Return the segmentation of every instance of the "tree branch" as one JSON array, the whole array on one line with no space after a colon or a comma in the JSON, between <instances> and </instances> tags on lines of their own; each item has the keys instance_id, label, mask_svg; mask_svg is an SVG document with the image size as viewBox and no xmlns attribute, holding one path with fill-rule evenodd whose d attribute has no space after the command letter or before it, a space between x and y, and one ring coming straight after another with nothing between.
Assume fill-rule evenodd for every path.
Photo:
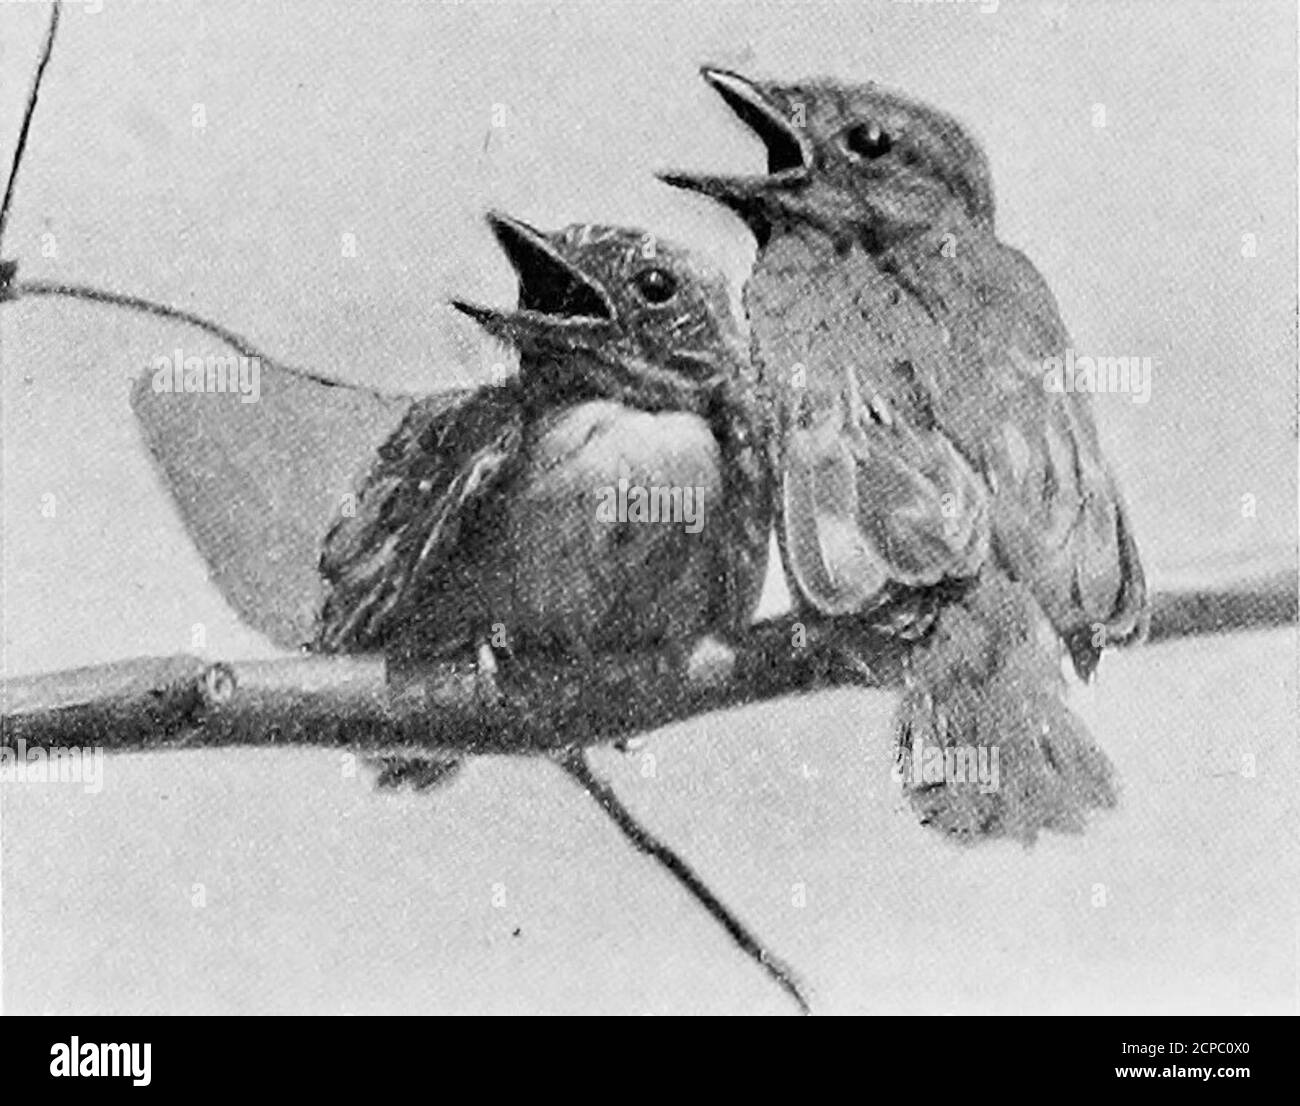
<instances>
[{"instance_id":1,"label":"tree branch","mask_svg":"<svg viewBox=\"0 0 1300 1106\"><path fill-rule=\"evenodd\" d=\"M469 661L441 662L416 669L398 670L379 657L305 655L265 661L211 663L194 656L137 659L102 666L7 680L0 685L0 743L12 746L21 738L28 746L83 744L119 751L238 745L307 745L371 749L413 746L462 753L538 752L614 739L697 714L857 679L856 673L835 672L823 649L791 647L793 620L759 626L735 649L705 638L688 657L671 651L598 658L581 665L510 665L490 674Z\"/></svg>"},{"instance_id":2,"label":"tree branch","mask_svg":"<svg viewBox=\"0 0 1300 1106\"><path fill-rule=\"evenodd\" d=\"M376 750L407 746L459 753L536 753L618 739L703 713L846 684L885 686L898 680L903 657L899 644L848 621L808 626L803 646L799 619L789 617L755 625L733 647L705 638L689 654L674 650L604 657L568 664L505 664L496 672L482 670L469 659L401 670L373 656L295 656L267 661L208 662L192 655L145 659L0 681L0 744L11 746L93 745L116 751L245 745L305 745ZM1293 551L1285 549L1216 585L1200 573L1155 594L1149 642L1296 623L1297 583ZM846 646L872 659L869 671L845 663Z\"/></svg>"}]
</instances>

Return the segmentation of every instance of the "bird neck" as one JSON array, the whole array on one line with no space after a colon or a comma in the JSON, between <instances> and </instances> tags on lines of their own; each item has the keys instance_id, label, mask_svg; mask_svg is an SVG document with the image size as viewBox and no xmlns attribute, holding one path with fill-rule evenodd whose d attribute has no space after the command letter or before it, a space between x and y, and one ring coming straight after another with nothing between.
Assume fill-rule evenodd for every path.
<instances>
[{"instance_id":1,"label":"bird neck","mask_svg":"<svg viewBox=\"0 0 1300 1106\"><path fill-rule=\"evenodd\" d=\"M521 355L519 370L519 378L524 406L530 410L539 410L600 397L580 357L545 354L533 355Z\"/></svg>"},{"instance_id":2,"label":"bird neck","mask_svg":"<svg viewBox=\"0 0 1300 1106\"><path fill-rule=\"evenodd\" d=\"M973 218L963 205L954 200L926 218L915 221L902 221L878 212L873 217L866 214L868 207L852 218L816 218L815 213L771 227L773 233L793 235L811 244L820 251L823 243L842 255L860 249L871 255L884 256L891 253L916 254L946 248L948 256L963 243L991 236L994 232L990 221ZM770 238L761 240L762 247L769 242Z\"/></svg>"},{"instance_id":3,"label":"bird neck","mask_svg":"<svg viewBox=\"0 0 1300 1106\"><path fill-rule=\"evenodd\" d=\"M711 406L710 386L693 381L679 373L619 350L573 352L563 356L554 355L524 356L520 363L520 376L526 408L536 411L556 406L601 399L648 411L679 411L705 414Z\"/></svg>"}]
</instances>

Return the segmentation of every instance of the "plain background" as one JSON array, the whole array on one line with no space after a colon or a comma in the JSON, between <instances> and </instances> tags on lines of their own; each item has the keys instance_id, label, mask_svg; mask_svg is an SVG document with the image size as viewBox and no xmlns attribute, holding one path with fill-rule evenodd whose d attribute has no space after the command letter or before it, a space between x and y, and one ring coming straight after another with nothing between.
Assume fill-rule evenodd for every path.
<instances>
[{"instance_id":1,"label":"plain background","mask_svg":"<svg viewBox=\"0 0 1300 1106\"><path fill-rule=\"evenodd\" d=\"M69 6L40 104L4 248L27 276L84 281L195 308L324 375L413 391L487 379L498 354L443 305L450 294L509 303L513 280L480 216L496 206L546 228L577 220L630 223L694 245L743 280L752 248L737 221L652 179L660 168L758 169L762 150L695 74L704 61L759 75L878 79L952 110L986 143L998 188L1000 232L1037 262L1056 292L1079 353L1154 357L1152 402L1098 396L1098 418L1156 585L1191 566L1230 566L1296 543L1296 29L1294 4L1278 3L818 4L544 4L158 3L105 0L100 12ZM736 712L651 734L644 756L600 755L623 796L807 977L820 1010L1278 1011L1296 1008L1294 631L1157 647L1110 659L1080 707L1126 780L1124 804L1082 837L960 851L916 828L888 776L890 695L841 693ZM546 764L484 759L432 796L378 794L326 752L227 752L114 758L103 793L10 786L3 790L4 1000L9 1011L786 1010L787 1003L665 876L630 851L589 801ZM4 672L9 675L188 649L197 622L214 658L269 652L221 603L151 468L127 407L128 382L158 355L207 349L189 332L109 310L47 299L0 307L3 402ZM48 11L44 4L0 5L0 147L8 157Z\"/></svg>"}]
</instances>

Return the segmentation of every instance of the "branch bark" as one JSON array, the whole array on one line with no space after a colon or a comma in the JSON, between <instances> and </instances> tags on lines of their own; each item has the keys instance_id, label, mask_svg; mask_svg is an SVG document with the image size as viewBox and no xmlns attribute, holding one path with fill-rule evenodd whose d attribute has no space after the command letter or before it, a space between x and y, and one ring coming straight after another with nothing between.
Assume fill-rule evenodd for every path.
<instances>
[{"instance_id":1,"label":"branch bark","mask_svg":"<svg viewBox=\"0 0 1300 1106\"><path fill-rule=\"evenodd\" d=\"M688 655L671 651L597 658L583 664L504 666L495 673L481 671L472 661L443 662L405 671L389 665L382 657L301 655L266 661L209 662L193 656L136 659L102 666L7 680L0 687L0 745L98 745L112 752L243 745L346 746L365 750L409 746L461 753L534 753L616 739L697 714L864 678L860 673L839 669L826 648L790 646L796 630L792 619L757 627L735 648L707 638ZM897 656L882 658L881 679L897 673Z\"/></svg>"},{"instance_id":2,"label":"branch bark","mask_svg":"<svg viewBox=\"0 0 1300 1106\"><path fill-rule=\"evenodd\" d=\"M584 663L509 665L488 673L468 659L402 671L373 656L293 656L267 661L209 662L193 655L139 660L0 681L0 745L34 747L85 745L116 751L232 746L304 745L372 750L410 747L458 753L539 753L622 738L707 712L843 685L889 686L900 677L903 654L897 643L850 623L807 627L807 643L796 647L801 623L793 616L756 625L732 646L707 638L692 649L594 658ZM1287 549L1219 584L1198 573L1155 594L1148 642L1293 624L1297 621L1297 582L1293 552ZM871 660L870 670L845 663L846 645Z\"/></svg>"}]
</instances>

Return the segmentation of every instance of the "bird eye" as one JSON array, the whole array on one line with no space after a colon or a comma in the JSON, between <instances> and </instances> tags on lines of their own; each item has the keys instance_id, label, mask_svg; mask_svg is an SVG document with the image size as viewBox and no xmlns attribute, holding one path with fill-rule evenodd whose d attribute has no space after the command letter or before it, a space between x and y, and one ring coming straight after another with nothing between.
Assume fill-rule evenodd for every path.
<instances>
[{"instance_id":1,"label":"bird eye","mask_svg":"<svg viewBox=\"0 0 1300 1106\"><path fill-rule=\"evenodd\" d=\"M646 302L658 305L668 302L676 294L678 286L675 278L663 268L651 268L642 271L633 278L633 283L638 293Z\"/></svg>"},{"instance_id":2,"label":"bird eye","mask_svg":"<svg viewBox=\"0 0 1300 1106\"><path fill-rule=\"evenodd\" d=\"M845 148L856 156L867 159L876 159L889 153L892 148L892 138L875 122L856 125L847 132L844 138Z\"/></svg>"}]
</instances>

